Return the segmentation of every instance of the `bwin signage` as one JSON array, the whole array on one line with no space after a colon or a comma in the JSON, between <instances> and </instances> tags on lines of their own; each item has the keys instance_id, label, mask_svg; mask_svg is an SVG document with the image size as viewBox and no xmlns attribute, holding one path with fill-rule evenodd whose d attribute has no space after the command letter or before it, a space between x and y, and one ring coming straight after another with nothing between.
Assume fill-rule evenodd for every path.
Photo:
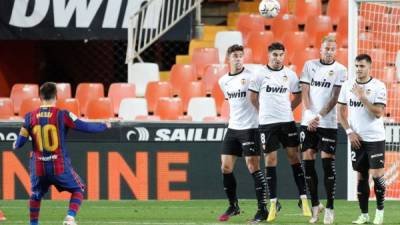
<instances>
[{"instance_id":1,"label":"bwin signage","mask_svg":"<svg viewBox=\"0 0 400 225\"><path fill-rule=\"evenodd\" d=\"M14 0L14 2L11 13L9 24L16 27L25 28L30 28L38 25L47 17L45 16L53 15L54 25L55 28L68 28L66 27L86 28L90 27L95 18L102 18L102 28L128 28L129 17L139 10L142 4L146 2L145 0L60 0ZM157 28L162 1L153 1L146 12L144 24L144 28ZM122 25L118 26L118 22L122 13L124 13ZM70 22L75 15L75 23Z\"/></svg>"}]
</instances>

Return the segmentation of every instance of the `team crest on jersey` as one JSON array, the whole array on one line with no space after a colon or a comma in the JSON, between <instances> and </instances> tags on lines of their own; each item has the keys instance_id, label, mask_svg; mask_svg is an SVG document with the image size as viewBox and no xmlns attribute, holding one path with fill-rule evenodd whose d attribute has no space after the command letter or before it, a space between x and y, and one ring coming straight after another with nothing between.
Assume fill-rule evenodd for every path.
<instances>
[{"instance_id":1,"label":"team crest on jersey","mask_svg":"<svg viewBox=\"0 0 400 225\"><path fill-rule=\"evenodd\" d=\"M329 71L329 76L333 76L334 75L334 71L332 70Z\"/></svg>"},{"instance_id":2,"label":"team crest on jersey","mask_svg":"<svg viewBox=\"0 0 400 225\"><path fill-rule=\"evenodd\" d=\"M370 95L371 91L371 89L367 89L366 91L366 95Z\"/></svg>"},{"instance_id":3,"label":"team crest on jersey","mask_svg":"<svg viewBox=\"0 0 400 225\"><path fill-rule=\"evenodd\" d=\"M286 82L288 81L288 76L286 75L283 76L283 81Z\"/></svg>"},{"instance_id":4,"label":"team crest on jersey","mask_svg":"<svg viewBox=\"0 0 400 225\"><path fill-rule=\"evenodd\" d=\"M241 79L241 84L244 85L246 84L246 79Z\"/></svg>"}]
</instances>

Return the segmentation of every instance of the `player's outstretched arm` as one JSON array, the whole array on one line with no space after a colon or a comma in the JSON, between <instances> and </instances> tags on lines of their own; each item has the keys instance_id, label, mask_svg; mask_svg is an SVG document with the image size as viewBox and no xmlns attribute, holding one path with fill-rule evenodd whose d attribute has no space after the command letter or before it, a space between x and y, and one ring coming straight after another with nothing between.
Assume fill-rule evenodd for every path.
<instances>
[{"instance_id":1,"label":"player's outstretched arm","mask_svg":"<svg viewBox=\"0 0 400 225\"><path fill-rule=\"evenodd\" d=\"M300 104L302 100L302 96L301 93L295 93L297 94L293 94L293 98L294 97L292 101L291 102L291 107L292 111L296 109L299 104Z\"/></svg>"},{"instance_id":2,"label":"player's outstretched arm","mask_svg":"<svg viewBox=\"0 0 400 225\"><path fill-rule=\"evenodd\" d=\"M95 133L96 132L101 132L111 127L111 123L109 121L105 122L87 122L80 120L77 116L70 112L66 111L65 112L64 117L64 121L67 127L77 130L85 132Z\"/></svg>"}]
</instances>

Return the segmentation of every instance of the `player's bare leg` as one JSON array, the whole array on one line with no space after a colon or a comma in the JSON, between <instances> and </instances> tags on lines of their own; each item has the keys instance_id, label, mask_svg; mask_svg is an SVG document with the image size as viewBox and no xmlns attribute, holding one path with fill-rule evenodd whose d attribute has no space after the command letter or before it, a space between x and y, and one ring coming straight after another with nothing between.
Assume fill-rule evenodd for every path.
<instances>
[{"instance_id":1,"label":"player's bare leg","mask_svg":"<svg viewBox=\"0 0 400 225\"><path fill-rule=\"evenodd\" d=\"M290 166L291 164L294 179L298 190L299 196L299 206L302 210L304 216L309 217L311 217L311 211L308 203L306 189L305 178L303 170L300 161L300 156L298 147L287 147L287 155Z\"/></svg>"},{"instance_id":2,"label":"player's bare leg","mask_svg":"<svg viewBox=\"0 0 400 225\"><path fill-rule=\"evenodd\" d=\"M374 190L376 197L377 207L374 220L373 223L376 224L383 224L384 216L384 204L385 194L386 186L385 188L384 169L382 168L378 169L370 169L370 173L373 179L374 183Z\"/></svg>"},{"instance_id":3,"label":"player's bare leg","mask_svg":"<svg viewBox=\"0 0 400 225\"><path fill-rule=\"evenodd\" d=\"M250 221L252 223L258 223L266 220L268 215L268 211L266 208L267 186L264 174L260 169L260 156L247 156L245 159L249 171L252 175L254 182L257 201L258 210L254 216Z\"/></svg>"},{"instance_id":4,"label":"player's bare leg","mask_svg":"<svg viewBox=\"0 0 400 225\"><path fill-rule=\"evenodd\" d=\"M225 221L229 220L230 217L233 216L240 214L240 210L236 193L236 180L233 173L233 170L237 157L233 155L221 155L221 170L223 175L223 179L224 189L229 201L229 205L227 209L224 213L219 216L218 220L221 221Z\"/></svg>"},{"instance_id":5,"label":"player's bare leg","mask_svg":"<svg viewBox=\"0 0 400 225\"><path fill-rule=\"evenodd\" d=\"M335 156L332 154L327 153L323 151L322 150L321 155L324 173L324 183L327 196L327 201L325 211L324 220L324 224L333 224L335 219L334 206L335 191L336 185L336 177L335 160Z\"/></svg>"}]
</instances>

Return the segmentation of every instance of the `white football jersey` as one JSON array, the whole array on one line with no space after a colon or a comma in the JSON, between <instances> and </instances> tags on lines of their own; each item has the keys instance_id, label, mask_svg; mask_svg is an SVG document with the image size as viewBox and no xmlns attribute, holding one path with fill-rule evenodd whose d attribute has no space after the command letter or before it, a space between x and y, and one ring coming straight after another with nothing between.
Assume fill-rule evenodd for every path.
<instances>
[{"instance_id":1,"label":"white football jersey","mask_svg":"<svg viewBox=\"0 0 400 225\"><path fill-rule=\"evenodd\" d=\"M290 93L298 94L301 92L298 79L294 71L286 67L283 67L279 70L275 70L265 65L262 70L254 76L250 84L249 89L259 94L259 124L268 124L293 121L294 119L291 107Z\"/></svg>"},{"instance_id":2,"label":"white football jersey","mask_svg":"<svg viewBox=\"0 0 400 225\"><path fill-rule=\"evenodd\" d=\"M251 71L245 68L243 71L238 74L231 74L227 73L220 78L218 82L221 89L229 103L230 113L229 123L228 128L240 130L254 128L258 128L258 115L256 110L254 106L252 105L248 88L253 75Z\"/></svg>"},{"instance_id":3,"label":"white football jersey","mask_svg":"<svg viewBox=\"0 0 400 225\"><path fill-rule=\"evenodd\" d=\"M320 112L322 108L326 106L328 102L332 99L333 95L333 87L336 86L341 87L346 78L346 67L336 61L331 64L324 64L318 59L313 59L315 60L310 60L305 63L300 80L300 83L304 83L309 84L310 109L314 114L315 116ZM337 128L336 105L329 113L320 119L319 127L324 128ZM309 124L307 124L312 118L305 114L303 109L302 120L301 125L306 126Z\"/></svg>"},{"instance_id":4,"label":"white football jersey","mask_svg":"<svg viewBox=\"0 0 400 225\"><path fill-rule=\"evenodd\" d=\"M355 80L349 80L345 82L341 90L338 101L339 104L346 104L348 107L348 120L351 127L355 132L359 134L363 141L373 142L377 141L381 141L385 140L385 133L384 122L382 117L378 118L374 115L368 111L368 110L355 95L351 91L354 85L359 85L363 87L367 96L368 101L374 104L381 104L386 105L386 88L384 83L372 77L368 82L364 83L359 83Z\"/></svg>"}]
</instances>

